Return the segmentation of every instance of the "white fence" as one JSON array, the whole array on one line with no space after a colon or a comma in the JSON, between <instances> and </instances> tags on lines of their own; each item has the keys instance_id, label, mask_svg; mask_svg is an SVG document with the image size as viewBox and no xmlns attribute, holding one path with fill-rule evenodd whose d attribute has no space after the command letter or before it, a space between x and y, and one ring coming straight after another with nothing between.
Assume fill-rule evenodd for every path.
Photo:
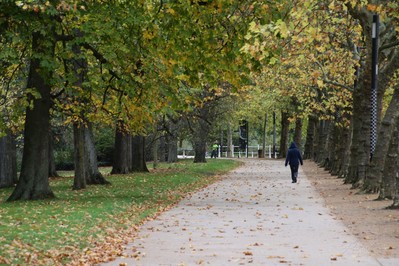
<instances>
[{"instance_id":1,"label":"white fence","mask_svg":"<svg viewBox=\"0 0 399 266\"><path fill-rule=\"evenodd\" d=\"M253 158L257 158L259 157L259 153L261 153L262 146L258 145L256 146L248 146L247 150L243 150L238 147L240 146L231 146L231 149L233 157L238 158L246 158L244 157ZM178 157L181 158L192 158L194 155L194 150L182 149L178 151ZM264 153L264 157L271 158L277 158L278 154L278 152L273 153L273 146L271 145L267 145ZM227 146L219 146L218 153L218 157L228 157L228 151ZM210 157L210 152L208 152L206 157Z\"/></svg>"}]
</instances>

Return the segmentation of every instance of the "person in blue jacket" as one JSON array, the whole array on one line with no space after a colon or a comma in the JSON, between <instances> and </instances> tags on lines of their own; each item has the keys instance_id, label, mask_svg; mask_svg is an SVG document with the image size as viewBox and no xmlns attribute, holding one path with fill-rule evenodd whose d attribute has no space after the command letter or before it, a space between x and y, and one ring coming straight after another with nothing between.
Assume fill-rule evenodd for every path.
<instances>
[{"instance_id":1,"label":"person in blue jacket","mask_svg":"<svg viewBox=\"0 0 399 266\"><path fill-rule=\"evenodd\" d=\"M285 162L285 166L290 165L292 181L292 183L296 183L297 181L298 174L299 164L303 165L303 162L300 150L297 147L295 143L296 142L292 142L288 150Z\"/></svg>"}]
</instances>

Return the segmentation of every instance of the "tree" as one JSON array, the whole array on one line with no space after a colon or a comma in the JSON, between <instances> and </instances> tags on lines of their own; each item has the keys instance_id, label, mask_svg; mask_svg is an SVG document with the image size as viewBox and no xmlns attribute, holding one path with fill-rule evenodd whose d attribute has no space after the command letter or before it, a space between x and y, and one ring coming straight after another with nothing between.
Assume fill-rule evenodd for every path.
<instances>
[{"instance_id":1,"label":"tree","mask_svg":"<svg viewBox=\"0 0 399 266\"><path fill-rule=\"evenodd\" d=\"M24 148L22 161L21 172L18 183L14 191L8 200L10 201L17 200L21 200L53 198L54 195L49 185L48 179L49 167L49 144L50 116L51 96L50 98L52 72L45 63L45 59L54 57L55 42L44 35L40 32L32 32L32 52L34 55L31 60L27 88L33 91L28 94L28 99L32 104L26 109L26 115L24 135ZM37 21L47 32L51 32L52 24L48 18L38 15L34 15Z\"/></svg>"},{"instance_id":2,"label":"tree","mask_svg":"<svg viewBox=\"0 0 399 266\"><path fill-rule=\"evenodd\" d=\"M10 134L0 138L0 188L9 187L13 186L17 182L16 149L16 145L12 135Z\"/></svg>"},{"instance_id":3,"label":"tree","mask_svg":"<svg viewBox=\"0 0 399 266\"><path fill-rule=\"evenodd\" d=\"M134 172L148 172L148 169L146 164L145 155L145 137L141 136L133 136L132 141L132 167L131 171Z\"/></svg>"},{"instance_id":4,"label":"tree","mask_svg":"<svg viewBox=\"0 0 399 266\"><path fill-rule=\"evenodd\" d=\"M123 126L123 122L120 121L117 125L115 132L115 150L113 162L113 166L111 174L126 174L131 172L132 166L132 136L124 130Z\"/></svg>"}]
</instances>

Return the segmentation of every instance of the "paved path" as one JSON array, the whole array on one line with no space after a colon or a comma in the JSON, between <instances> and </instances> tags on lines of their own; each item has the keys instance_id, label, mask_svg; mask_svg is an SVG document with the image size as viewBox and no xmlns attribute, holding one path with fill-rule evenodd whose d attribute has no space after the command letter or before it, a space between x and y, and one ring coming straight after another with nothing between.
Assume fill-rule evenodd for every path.
<instances>
[{"instance_id":1,"label":"paved path","mask_svg":"<svg viewBox=\"0 0 399 266\"><path fill-rule=\"evenodd\" d=\"M323 201L314 190L302 172L299 172L299 183L291 184L289 167L283 168L283 161L248 159L245 165L228 174L223 180L183 200L174 208L162 214L158 218L143 225L136 240L127 247L128 258L120 258L113 262L103 265L219 265L350 265L399 265L399 261L387 260L383 261L370 257L366 249L349 233L344 225L333 217L323 205Z\"/></svg>"}]
</instances>

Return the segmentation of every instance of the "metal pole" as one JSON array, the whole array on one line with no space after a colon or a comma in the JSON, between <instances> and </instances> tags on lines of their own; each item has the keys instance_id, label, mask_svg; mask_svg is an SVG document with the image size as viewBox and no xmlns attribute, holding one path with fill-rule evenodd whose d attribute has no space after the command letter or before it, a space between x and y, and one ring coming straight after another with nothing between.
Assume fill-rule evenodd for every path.
<instances>
[{"instance_id":1,"label":"metal pole","mask_svg":"<svg viewBox=\"0 0 399 266\"><path fill-rule=\"evenodd\" d=\"M273 157L276 158L276 114L274 110L273 113Z\"/></svg>"},{"instance_id":2,"label":"metal pole","mask_svg":"<svg viewBox=\"0 0 399 266\"><path fill-rule=\"evenodd\" d=\"M246 126L245 124L246 128L246 134L247 132L246 137L246 158L248 158L248 148L249 142L248 144L249 140L249 133L248 128L249 130L248 121L246 121Z\"/></svg>"},{"instance_id":3,"label":"metal pole","mask_svg":"<svg viewBox=\"0 0 399 266\"><path fill-rule=\"evenodd\" d=\"M371 114L370 137L370 160L371 160L375 151L377 139L377 102L378 80L378 63L379 29L379 14L373 15L372 32L372 68L371 91Z\"/></svg>"}]
</instances>

